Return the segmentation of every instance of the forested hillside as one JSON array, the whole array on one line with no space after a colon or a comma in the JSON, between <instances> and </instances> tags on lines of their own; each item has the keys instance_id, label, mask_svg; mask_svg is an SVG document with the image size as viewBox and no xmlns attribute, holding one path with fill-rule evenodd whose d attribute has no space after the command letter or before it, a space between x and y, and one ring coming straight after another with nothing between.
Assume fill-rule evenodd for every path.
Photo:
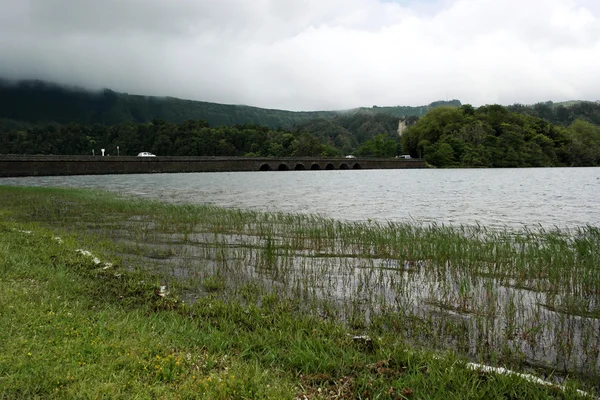
<instances>
[{"instance_id":1,"label":"forested hillside","mask_svg":"<svg viewBox=\"0 0 600 400\"><path fill-rule=\"evenodd\" d=\"M510 111L512 111L540 118L552 123L567 126L579 119L600 126L600 102L578 101L574 101L562 103L554 103L550 101L546 102L531 105L515 104L506 108Z\"/></svg>"},{"instance_id":2,"label":"forested hillside","mask_svg":"<svg viewBox=\"0 0 600 400\"><path fill-rule=\"evenodd\" d=\"M442 107L432 110L404 133L402 138L403 150L416 157L423 157L432 165L439 167L532 167L555 166L592 166L600 164L600 127L582 119L576 119L567 126L557 125L540 118L511 111L507 108L499 105L482 106L476 109L469 105L464 105L459 108Z\"/></svg>"},{"instance_id":3,"label":"forested hillside","mask_svg":"<svg viewBox=\"0 0 600 400\"><path fill-rule=\"evenodd\" d=\"M74 88L70 88L39 81L23 81L15 83L0 80L0 119L9 120L13 124L28 125L54 122L59 124L78 123L84 125L113 125L126 122L145 123L157 119L162 119L168 122L179 123L189 120L203 120L214 126L244 124L254 124L273 128L291 129L316 118L331 118L348 113L390 114L396 117L423 116L430 108L440 105L438 101L429 106L411 107L379 107L340 111L316 111L298 112L268 109L241 105L229 105L164 97L154 97L133 95L106 90L95 92Z\"/></svg>"},{"instance_id":4,"label":"forested hillside","mask_svg":"<svg viewBox=\"0 0 600 400\"><path fill-rule=\"evenodd\" d=\"M38 81L24 81L17 83L0 82L0 118L35 124L54 122L61 124L76 123L87 125L99 124L112 125L126 122L143 123L159 118L169 122L182 122L186 120L205 120L213 126L252 123L274 128L281 127L290 127L300 121L304 121L323 116L334 116L336 112L319 111L315 112L298 112L263 109L255 107L220 104L163 97L151 97L118 93L107 89L96 92L66 87Z\"/></svg>"}]
</instances>

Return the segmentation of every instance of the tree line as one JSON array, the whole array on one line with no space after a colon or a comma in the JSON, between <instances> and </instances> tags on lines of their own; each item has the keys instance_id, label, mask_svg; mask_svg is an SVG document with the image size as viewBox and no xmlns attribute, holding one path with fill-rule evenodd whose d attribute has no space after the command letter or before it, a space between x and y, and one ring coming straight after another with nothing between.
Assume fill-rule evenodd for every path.
<instances>
[{"instance_id":1,"label":"tree line","mask_svg":"<svg viewBox=\"0 0 600 400\"><path fill-rule=\"evenodd\" d=\"M458 108L443 107L432 110L404 132L402 138L402 146L412 157L424 157L429 164L439 167L536 167L559 166L593 166L600 165L600 127L582 119L576 119L567 126L557 125L535 116L512 111L505 107L498 105L483 106L476 109L470 105L464 105Z\"/></svg>"},{"instance_id":2,"label":"tree line","mask_svg":"<svg viewBox=\"0 0 600 400\"><path fill-rule=\"evenodd\" d=\"M411 117L409 126L400 137L397 132L398 119L384 114L359 114L337 117L333 119L316 119L293 130L273 129L252 124L212 127L204 120L189 120L182 123L172 123L159 119L146 123L124 123L108 126L96 124L91 126L74 123L64 125L52 124L25 127L6 120L0 120L0 154L38 154L83 155L100 154L101 148L111 155L135 155L142 151L149 151L161 156L325 157L336 157L351 154L361 157L392 157L403 154L425 159L431 165L438 167L512 167L587 166L600 165L600 127L579 118L567 126L557 125L540 118L511 111L507 107L493 105L476 108L469 105L458 107L437 107L419 119Z\"/></svg>"},{"instance_id":3,"label":"tree line","mask_svg":"<svg viewBox=\"0 0 600 400\"><path fill-rule=\"evenodd\" d=\"M554 103L549 101L530 105L515 104L507 107L508 111L516 112L540 118L552 123L565 126L568 126L577 120L582 120L600 126L600 102L580 101L574 101L562 103Z\"/></svg>"},{"instance_id":4,"label":"tree line","mask_svg":"<svg viewBox=\"0 0 600 400\"><path fill-rule=\"evenodd\" d=\"M149 123L123 123L110 126L96 125L89 126L73 123L64 125L52 124L27 128L17 127L0 122L0 154L85 155L100 154L101 149L105 149L106 153L112 155L135 155L142 151L149 151L160 156L235 156L258 157L333 157L345 155L342 149L304 131L289 131L248 124L242 125L211 127L203 120L189 120L179 124L156 119ZM368 156L391 157L397 154L399 138L393 139L383 133L356 143L350 150L355 150L357 156Z\"/></svg>"}]
</instances>

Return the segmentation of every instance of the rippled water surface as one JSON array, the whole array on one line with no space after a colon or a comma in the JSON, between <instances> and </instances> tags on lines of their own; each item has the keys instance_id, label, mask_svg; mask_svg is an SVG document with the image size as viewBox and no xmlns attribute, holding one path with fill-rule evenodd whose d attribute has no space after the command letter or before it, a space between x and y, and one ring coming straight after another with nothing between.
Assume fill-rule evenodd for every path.
<instances>
[{"instance_id":1,"label":"rippled water surface","mask_svg":"<svg viewBox=\"0 0 600 400\"><path fill-rule=\"evenodd\" d=\"M492 227L573 227L587 225L600 226L600 168L549 168L545 169L459 169L311 171L210 173L121 175L11 178L0 179L0 184L13 185L91 187L178 203L198 203L249 209L301 213L312 213L343 220L417 221L450 224L479 224Z\"/></svg>"}]
</instances>

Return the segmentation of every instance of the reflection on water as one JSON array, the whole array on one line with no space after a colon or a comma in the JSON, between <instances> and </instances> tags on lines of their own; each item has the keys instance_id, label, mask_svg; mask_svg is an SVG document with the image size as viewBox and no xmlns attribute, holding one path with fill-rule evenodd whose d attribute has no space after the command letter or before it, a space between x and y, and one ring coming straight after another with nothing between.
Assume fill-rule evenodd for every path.
<instances>
[{"instance_id":1,"label":"reflection on water","mask_svg":"<svg viewBox=\"0 0 600 400\"><path fill-rule=\"evenodd\" d=\"M240 208L297 213L311 213L343 220L415 221L473 225L478 224L490 227L571 227L589 225L600 226L600 211L596 204L600 194L600 168L547 168L543 169L494 169L315 171L208 173L120 175L52 177L2 178L0 184L46 186L91 187L178 203L198 203Z\"/></svg>"}]
</instances>

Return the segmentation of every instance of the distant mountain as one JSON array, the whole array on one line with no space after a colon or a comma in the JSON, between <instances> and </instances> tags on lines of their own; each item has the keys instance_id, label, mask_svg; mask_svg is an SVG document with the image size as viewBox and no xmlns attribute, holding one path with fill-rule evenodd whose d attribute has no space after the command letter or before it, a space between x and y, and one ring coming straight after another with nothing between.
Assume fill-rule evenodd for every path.
<instances>
[{"instance_id":1,"label":"distant mountain","mask_svg":"<svg viewBox=\"0 0 600 400\"><path fill-rule=\"evenodd\" d=\"M212 126L254 124L275 128L292 129L313 120L323 118L328 119L347 114L359 113L370 114L385 114L399 118L424 115L428 110L440 105L460 106L458 99L448 102L435 102L427 106L413 107L381 107L363 108L341 111L319 111L299 112L261 108L242 105L230 105L180 99L169 97L157 97L134 95L120 93L107 89L95 92L36 80L13 82L0 79L0 119L14 121L11 123L32 124L43 124L53 122L60 124L70 123L112 125L125 122L144 123L157 119L178 123L188 120L205 120Z\"/></svg>"}]
</instances>

